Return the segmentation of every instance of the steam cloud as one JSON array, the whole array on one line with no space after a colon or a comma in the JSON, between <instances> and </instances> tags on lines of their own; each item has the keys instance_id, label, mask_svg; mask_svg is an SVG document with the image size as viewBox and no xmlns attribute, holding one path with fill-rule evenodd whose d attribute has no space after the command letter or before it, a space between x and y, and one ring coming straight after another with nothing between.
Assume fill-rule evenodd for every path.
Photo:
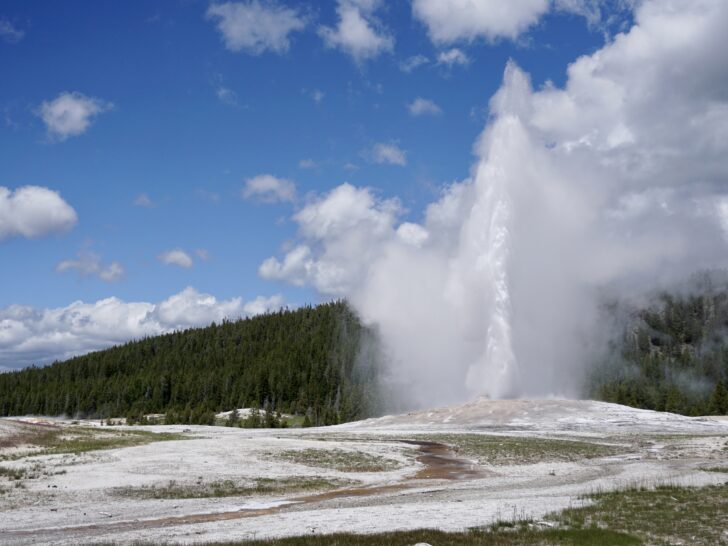
<instances>
[{"instance_id":1,"label":"steam cloud","mask_svg":"<svg viewBox=\"0 0 728 546\"><path fill-rule=\"evenodd\" d=\"M310 202L293 217L299 225L300 241L283 259L269 258L260 267L262 277L312 285L323 294L348 297L366 322L379 327L388 363L388 380L401 387L404 405L427 405L456 401L479 393L495 397L578 395L586 362L602 344L596 315L601 297L628 295L679 279L698 269L726 266L728 220L728 66L722 54L728 47L728 3L721 0L657 0L642 2L636 10L634 26L591 55L581 57L570 65L564 89L550 84L534 91L527 75L512 62L506 66L503 85L490 102L491 118L475 147L477 160L470 177L449 186L427 209L421 224L399 223L403 211L397 199L379 200L370 189L343 185Z\"/></svg>"}]
</instances>

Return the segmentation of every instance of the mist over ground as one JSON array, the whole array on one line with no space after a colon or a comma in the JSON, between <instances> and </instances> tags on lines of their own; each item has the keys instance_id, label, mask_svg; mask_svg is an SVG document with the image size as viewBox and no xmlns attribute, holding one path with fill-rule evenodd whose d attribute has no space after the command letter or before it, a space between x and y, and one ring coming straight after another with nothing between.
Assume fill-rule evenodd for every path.
<instances>
[{"instance_id":1,"label":"mist over ground","mask_svg":"<svg viewBox=\"0 0 728 546\"><path fill-rule=\"evenodd\" d=\"M496 397L580 396L588 363L603 350L610 334L598 318L601 302L632 297L681 281L697 270L725 267L728 224L728 65L716 52L727 48L728 5L723 1L645 1L636 8L634 25L594 53L573 60L563 89L552 84L534 90L527 74L512 61L505 67L502 87L490 101L490 119L474 147L475 161L470 176L447 187L419 223L401 222L403 207L397 199L379 199L372 190L345 184L310 200L295 216L301 240L280 259L271 257L260 266L261 277L314 286L321 294L347 297L367 323L378 327L387 364L386 382L409 405L422 406L453 402L481 394Z\"/></svg>"}]
</instances>

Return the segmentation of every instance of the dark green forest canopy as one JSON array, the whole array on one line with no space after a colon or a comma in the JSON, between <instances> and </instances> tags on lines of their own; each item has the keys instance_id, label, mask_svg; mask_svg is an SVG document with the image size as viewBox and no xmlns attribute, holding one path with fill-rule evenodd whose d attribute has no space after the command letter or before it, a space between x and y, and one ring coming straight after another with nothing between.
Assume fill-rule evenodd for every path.
<instances>
[{"instance_id":1,"label":"dark green forest canopy","mask_svg":"<svg viewBox=\"0 0 728 546\"><path fill-rule=\"evenodd\" d=\"M371 345L372 332L365 328L343 301L275 313L143 339L43 367L32 367L16 372L0 374L0 415L44 414L102 418L165 412L184 422L208 422L213 412L245 407L269 408L274 411L308 415L313 424L330 424L368 416L377 411L376 364L372 354L362 350Z\"/></svg>"}]
</instances>

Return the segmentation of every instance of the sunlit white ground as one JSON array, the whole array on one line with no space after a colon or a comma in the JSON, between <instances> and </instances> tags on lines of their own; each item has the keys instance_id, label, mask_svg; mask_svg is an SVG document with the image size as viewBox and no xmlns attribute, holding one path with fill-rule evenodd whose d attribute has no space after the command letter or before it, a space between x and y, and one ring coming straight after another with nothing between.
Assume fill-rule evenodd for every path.
<instances>
[{"instance_id":1,"label":"sunlit white ground","mask_svg":"<svg viewBox=\"0 0 728 546\"><path fill-rule=\"evenodd\" d=\"M94 542L126 543L141 540L190 543L344 531L366 533L397 529L436 528L455 531L513 517L541 519L546 513L581 504L585 493L629 486L666 483L696 485L725 482L727 474L702 470L728 460L728 420L691 418L590 401L540 400L493 401L482 399L466 405L385 417L321 429L260 430L202 426L134 427L145 430L183 433L185 439L72 455L45 455L0 461L0 467L44 469L38 478L23 480L23 489L0 476L0 535L3 544L74 544ZM423 466L416 447L399 440L468 433L539 439L550 438L583 440L618 447L608 456L563 462L548 459L520 464L472 464L483 474L473 479L414 479ZM348 487L372 487L373 493L315 498L316 491L233 497L186 499L150 499L118 495L119 488L175 484L190 485L226 480L239 484L253 483L256 478L284 479L292 476L357 482ZM290 462L278 456L282 452L311 448L362 453L389 460L396 469L379 472L347 472ZM0 441L17 433L17 420L0 420ZM16 447L0 448L0 455L12 455ZM45 420L73 428L69 421Z\"/></svg>"}]
</instances>

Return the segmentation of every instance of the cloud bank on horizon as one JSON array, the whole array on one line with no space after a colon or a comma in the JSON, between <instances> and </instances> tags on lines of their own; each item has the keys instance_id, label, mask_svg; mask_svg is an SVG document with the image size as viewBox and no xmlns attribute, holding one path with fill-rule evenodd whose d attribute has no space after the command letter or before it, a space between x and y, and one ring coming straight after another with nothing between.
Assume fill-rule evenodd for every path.
<instances>
[{"instance_id":1,"label":"cloud bank on horizon","mask_svg":"<svg viewBox=\"0 0 728 546\"><path fill-rule=\"evenodd\" d=\"M336 0L332 19L319 21L317 11L275 0L211 3L200 17L227 56L252 62L283 63L306 43L319 56L343 57L374 98L365 118L391 103L402 119L400 126L385 119L375 132L358 139L365 121L348 119L342 134L319 139L333 150L342 139L356 141L339 170L294 139L268 144L274 151L265 164L253 153L243 155L251 164L222 200L217 188L210 189L210 207L250 205L251 231L264 232L261 216L268 213L284 235L251 250L228 235L227 242L257 261L246 264L264 281L310 290L321 298L347 297L366 322L380 327L392 385L406 385L412 406L453 401L481 392L492 396L576 394L585 358L600 347L593 327L603 294L629 295L656 283L669 283L699 268L727 267L728 213L728 66L719 54L727 45L728 4L719 0L622 0L532 0L516 3L464 0L412 0L409 15L432 49L417 51L394 19L396 8L378 0ZM174 295L161 294L153 303L107 296L60 306L12 304L0 310L0 366L14 367L61 358L135 338L272 310L291 300L283 295L220 299L192 288L187 277L176 277L187 285ZM406 124L448 124L458 110L441 83L471 74L480 59L474 48L526 43L550 15L572 16L608 38L598 47L573 53L561 84L546 80L539 85L513 60L496 67L503 80L489 102L489 118L473 149L476 160L468 177L464 168L445 185L422 178L417 184L438 186L436 199L411 200L409 187L389 182L425 170L427 160ZM11 241L70 232L85 217L53 190L27 184L16 189L0 188L0 240ZM75 92L35 102L34 114L44 123L49 147L76 145L112 122L108 110L126 108L118 97L93 90L101 99ZM146 247L143 262L161 262L165 275L201 275L208 257L207 241L193 238ZM121 288L134 269L115 257L107 262L91 251L71 251L53 262L56 273L68 273L83 282L95 279ZM344 91L311 80L297 86L294 93L319 113L315 119L323 124L330 106L358 103L362 94L348 82ZM251 97L216 74L209 94L222 108L244 112ZM371 76L375 63L386 63L402 78L436 78L428 89L378 85ZM125 200L143 215L164 209L164 200L142 188ZM418 125L418 133L449 135L453 125ZM279 116L296 124L301 106L284 106ZM30 32L2 46L16 49L32 39ZM295 149L291 170L282 165L287 146ZM178 223L193 223L194 214L179 214ZM302 183L304 170L309 181L324 175L329 182ZM256 125L252 145L266 138Z\"/></svg>"},{"instance_id":2,"label":"cloud bank on horizon","mask_svg":"<svg viewBox=\"0 0 728 546\"><path fill-rule=\"evenodd\" d=\"M158 303L138 302L126 302L114 297L102 299L94 303L74 302L65 307L49 309L37 309L29 306L13 305L0 311L0 370L8 368L1 364L8 361L23 366L67 358L127 341L221 321L260 314L279 309L285 305L281 296L259 297L244 303L241 298L218 300L212 295L201 293L190 286Z\"/></svg>"}]
</instances>

